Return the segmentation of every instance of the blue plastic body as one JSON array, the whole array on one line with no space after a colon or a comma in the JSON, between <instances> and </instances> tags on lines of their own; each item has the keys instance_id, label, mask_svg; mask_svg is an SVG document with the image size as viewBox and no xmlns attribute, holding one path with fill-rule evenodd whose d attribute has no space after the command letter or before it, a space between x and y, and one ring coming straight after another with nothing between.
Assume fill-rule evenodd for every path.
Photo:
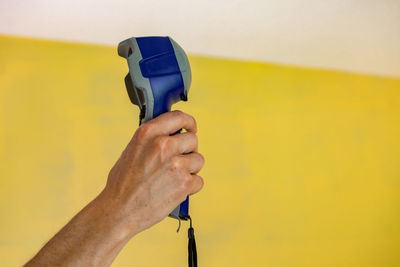
<instances>
[{"instance_id":1,"label":"blue plastic body","mask_svg":"<svg viewBox=\"0 0 400 267\"><path fill-rule=\"evenodd\" d=\"M175 54L173 47L168 37L140 37L136 39L143 59L139 63L140 69L143 76L149 79L154 99L153 114L153 119L163 113L170 111L172 104L180 101L182 96L184 93L184 83ZM189 202L188 196L185 201L180 204L180 215L183 218L189 216L188 210Z\"/></svg>"}]
</instances>

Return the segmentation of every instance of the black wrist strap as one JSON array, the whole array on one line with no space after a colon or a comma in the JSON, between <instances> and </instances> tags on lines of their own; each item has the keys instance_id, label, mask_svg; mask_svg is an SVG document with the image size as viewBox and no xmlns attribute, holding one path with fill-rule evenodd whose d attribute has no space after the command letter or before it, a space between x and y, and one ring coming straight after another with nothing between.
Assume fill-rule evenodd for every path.
<instances>
[{"instance_id":1,"label":"black wrist strap","mask_svg":"<svg viewBox=\"0 0 400 267\"><path fill-rule=\"evenodd\" d=\"M190 226L188 230L188 236L189 240L188 241L188 263L189 267L197 267L197 254L195 238L194 234L194 230L192 227L192 220L189 216L190 224Z\"/></svg>"}]
</instances>

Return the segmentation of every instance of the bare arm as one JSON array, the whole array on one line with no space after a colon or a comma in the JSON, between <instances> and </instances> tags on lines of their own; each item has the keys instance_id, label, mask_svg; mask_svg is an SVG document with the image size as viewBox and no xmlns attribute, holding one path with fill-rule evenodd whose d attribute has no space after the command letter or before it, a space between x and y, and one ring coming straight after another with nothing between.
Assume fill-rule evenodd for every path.
<instances>
[{"instance_id":1,"label":"bare arm","mask_svg":"<svg viewBox=\"0 0 400 267\"><path fill-rule=\"evenodd\" d=\"M203 180L197 174L203 166L204 162L203 156L197 152L196 124L194 118L180 111L172 111L164 114L140 126L116 163L111 170L104 190L51 239L26 266L109 266L122 248L133 236L159 222L164 218L189 195L197 192L203 187ZM171 136L169 135L184 127L187 132Z\"/></svg>"}]
</instances>

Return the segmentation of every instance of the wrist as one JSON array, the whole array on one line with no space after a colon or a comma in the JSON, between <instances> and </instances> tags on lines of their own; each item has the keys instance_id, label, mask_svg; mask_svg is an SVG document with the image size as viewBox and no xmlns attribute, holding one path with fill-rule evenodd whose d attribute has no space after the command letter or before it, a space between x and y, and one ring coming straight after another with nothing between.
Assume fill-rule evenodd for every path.
<instances>
[{"instance_id":1,"label":"wrist","mask_svg":"<svg viewBox=\"0 0 400 267\"><path fill-rule=\"evenodd\" d=\"M96 235L96 238L92 239L94 251L92 252L95 256L95 266L101 266L110 259L113 260L122 248L135 234L135 233L127 223L125 219L121 217L121 213L119 209L113 205L114 201L108 197L103 191L91 202L82 211L83 222L85 222L89 236Z\"/></svg>"},{"instance_id":2,"label":"wrist","mask_svg":"<svg viewBox=\"0 0 400 267\"><path fill-rule=\"evenodd\" d=\"M122 197L109 188L106 187L96 198L93 202L99 212L103 215L107 225L111 225L113 227L112 232L116 235L121 235L121 239L122 238L129 240L137 234L146 229L145 224L143 218L147 217L143 213L143 208L137 205L136 201L129 200L129 197Z\"/></svg>"},{"instance_id":3,"label":"wrist","mask_svg":"<svg viewBox=\"0 0 400 267\"><path fill-rule=\"evenodd\" d=\"M119 207L115 204L115 200L113 199L103 190L92 202L88 205L89 211L94 217L98 218L99 222L95 227L107 237L116 241L122 242L127 241L131 238L136 234L133 230L131 225L129 225L127 218L124 217L121 207Z\"/></svg>"}]
</instances>

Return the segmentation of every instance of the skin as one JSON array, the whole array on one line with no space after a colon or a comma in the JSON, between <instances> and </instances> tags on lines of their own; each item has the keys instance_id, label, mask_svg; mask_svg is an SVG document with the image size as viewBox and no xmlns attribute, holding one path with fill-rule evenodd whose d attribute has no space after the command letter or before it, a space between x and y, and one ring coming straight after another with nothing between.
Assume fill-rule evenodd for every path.
<instances>
[{"instance_id":1,"label":"skin","mask_svg":"<svg viewBox=\"0 0 400 267\"><path fill-rule=\"evenodd\" d=\"M191 116L180 111L173 111L161 115L139 127L120 157L111 170L105 187L99 195L85 207L42 248L35 257L24 266L109 266L123 247L132 237L159 222L164 218L189 195L197 193L203 186L203 179L197 174L204 165L204 158L198 151L197 127L195 119ZM172 136L171 135L180 129L185 129L186 131Z\"/></svg>"}]
</instances>

